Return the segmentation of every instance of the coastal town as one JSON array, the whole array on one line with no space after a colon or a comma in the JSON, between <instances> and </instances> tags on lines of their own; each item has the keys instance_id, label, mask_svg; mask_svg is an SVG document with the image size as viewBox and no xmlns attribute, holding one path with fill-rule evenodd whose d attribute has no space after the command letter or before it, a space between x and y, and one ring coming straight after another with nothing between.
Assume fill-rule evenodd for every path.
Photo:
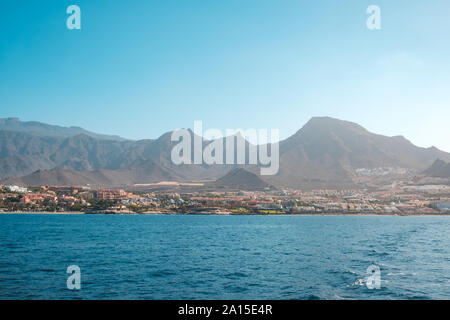
<instances>
[{"instance_id":1,"label":"coastal town","mask_svg":"<svg viewBox=\"0 0 450 320\"><path fill-rule=\"evenodd\" d=\"M169 188L165 190L137 189L130 190L118 189L97 189L86 186L44 186L27 188L15 185L0 186L0 213L78 213L101 214L201 214L210 215L214 214L227 215L315 215L338 214L355 215L443 215L450 214L450 187L445 185L403 186L391 186L385 190L381 188L374 190L363 189L353 190L312 190L308 191L292 190L265 190L255 191L233 190L209 190L198 188Z\"/></svg>"}]
</instances>

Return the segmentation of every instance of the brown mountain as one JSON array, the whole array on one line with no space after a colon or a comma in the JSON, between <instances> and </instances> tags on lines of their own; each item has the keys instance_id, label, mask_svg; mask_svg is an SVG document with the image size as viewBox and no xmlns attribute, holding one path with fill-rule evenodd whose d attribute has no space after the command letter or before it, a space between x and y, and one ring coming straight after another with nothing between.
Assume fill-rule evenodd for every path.
<instances>
[{"instance_id":1,"label":"brown mountain","mask_svg":"<svg viewBox=\"0 0 450 320\"><path fill-rule=\"evenodd\" d=\"M55 186L80 185L111 185L112 183L107 177L102 175L101 172L81 172L68 169L64 169L58 168L59 169L45 170L38 170L24 177L12 178L4 179L3 184L11 184L25 186L54 185Z\"/></svg>"},{"instance_id":2,"label":"brown mountain","mask_svg":"<svg viewBox=\"0 0 450 320\"><path fill-rule=\"evenodd\" d=\"M442 178L450 178L450 163L448 163L439 159L437 159L428 169L424 171L424 174L431 177Z\"/></svg>"},{"instance_id":3,"label":"brown mountain","mask_svg":"<svg viewBox=\"0 0 450 320\"><path fill-rule=\"evenodd\" d=\"M228 173L224 176L216 180L214 184L215 187L220 188L234 189L243 190L253 191L258 190L273 189L273 186L264 181L260 176L252 172L246 170L242 168L235 168Z\"/></svg>"},{"instance_id":4,"label":"brown mountain","mask_svg":"<svg viewBox=\"0 0 450 320\"><path fill-rule=\"evenodd\" d=\"M112 170L106 169L99 169L92 171L77 171L70 169L57 168L50 170L38 170L28 175L21 177L3 179L2 184L11 184L25 186L52 185L57 186L77 185L106 186L113 186L115 187L136 184L154 183L164 181L179 181L183 179L175 174L163 168L153 160L149 159L142 162L129 168Z\"/></svg>"},{"instance_id":5,"label":"brown mountain","mask_svg":"<svg viewBox=\"0 0 450 320\"><path fill-rule=\"evenodd\" d=\"M72 135L65 131L59 126L55 132L26 130L19 132L20 126L12 128L10 124L0 128L0 178L23 176L21 182L28 185L53 184L48 182L71 184L106 184L117 185L158 182L164 180L190 181L195 180L215 180L226 175L238 165L174 165L171 160L171 151L176 142L171 142L171 132L165 133L157 139L149 139L136 141L107 139L84 133ZM422 171L429 167L438 158L450 163L450 155L435 148L419 148L401 136L389 137L371 133L357 124L327 117L317 117L312 119L292 136L280 142L280 169L277 175L261 177L266 183L280 187L348 187L354 185L355 172L356 168L400 167ZM247 171L259 173L258 168L253 165L242 165ZM250 144L245 141L247 152ZM59 129L65 132L58 136ZM234 139L244 139L237 135ZM0 183L15 180L8 179ZM205 141L203 146L211 142Z\"/></svg>"},{"instance_id":6,"label":"brown mountain","mask_svg":"<svg viewBox=\"0 0 450 320\"><path fill-rule=\"evenodd\" d=\"M25 133L37 136L46 137L70 137L82 134L90 136L96 139L103 140L123 141L127 140L118 136L110 135L106 135L94 133L86 130L82 128L73 126L71 127L65 127L47 124L35 121L21 121L17 118L0 118L0 130L3 131L16 132Z\"/></svg>"},{"instance_id":7,"label":"brown mountain","mask_svg":"<svg viewBox=\"0 0 450 320\"><path fill-rule=\"evenodd\" d=\"M292 136L285 140L280 142L280 169L277 175L270 177L268 181L276 185L301 187L314 185L319 187L326 186L352 186L356 168L394 167L401 167L419 170L423 170L438 158L450 159L450 155L435 148L419 148L401 136L389 137L371 133L357 124L327 117L317 117L311 119L305 126Z\"/></svg>"}]
</instances>

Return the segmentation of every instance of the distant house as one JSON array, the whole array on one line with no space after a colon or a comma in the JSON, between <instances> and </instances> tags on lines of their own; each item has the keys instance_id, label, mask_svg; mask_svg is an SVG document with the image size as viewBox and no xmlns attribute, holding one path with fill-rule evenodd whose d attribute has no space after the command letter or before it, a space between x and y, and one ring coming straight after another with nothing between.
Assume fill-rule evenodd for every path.
<instances>
[{"instance_id":1,"label":"distant house","mask_svg":"<svg viewBox=\"0 0 450 320\"><path fill-rule=\"evenodd\" d=\"M439 203L435 204L435 208L442 212L443 213L449 213L450 215L450 202L442 202L444 203Z\"/></svg>"},{"instance_id":2,"label":"distant house","mask_svg":"<svg viewBox=\"0 0 450 320\"><path fill-rule=\"evenodd\" d=\"M116 190L100 189L102 190L97 190L96 194L98 199L105 200L121 200L129 198L130 199L134 198L138 199L139 197L125 191L121 189L120 190Z\"/></svg>"},{"instance_id":3,"label":"distant house","mask_svg":"<svg viewBox=\"0 0 450 320\"><path fill-rule=\"evenodd\" d=\"M10 185L5 187L8 191L12 192L21 193L27 193L28 191L28 189L26 188L14 185Z\"/></svg>"}]
</instances>

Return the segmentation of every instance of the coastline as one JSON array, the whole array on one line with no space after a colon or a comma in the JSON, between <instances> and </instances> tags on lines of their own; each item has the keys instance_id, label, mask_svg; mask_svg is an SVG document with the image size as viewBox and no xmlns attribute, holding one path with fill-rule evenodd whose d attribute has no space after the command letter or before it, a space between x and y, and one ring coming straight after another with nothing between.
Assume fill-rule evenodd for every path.
<instances>
[{"instance_id":1,"label":"coastline","mask_svg":"<svg viewBox=\"0 0 450 320\"><path fill-rule=\"evenodd\" d=\"M385 216L396 217L409 217L413 216L420 217L445 216L450 216L449 214L442 213L440 214L385 214L363 213L345 213L339 214L335 213L325 214L327 213L310 214L312 213L304 214L228 214L206 213L198 213L194 214L184 213L151 212L141 213L130 212L118 213L103 213L81 212L48 212L44 211L40 212L30 212L0 212L0 215L4 214L23 215L40 215L38 214L46 215L155 215L178 216L266 216L275 217L280 216L284 217L295 216L309 216L307 217L319 216L323 217L330 216L334 217L339 216L377 216L381 217Z\"/></svg>"},{"instance_id":2,"label":"coastline","mask_svg":"<svg viewBox=\"0 0 450 320\"><path fill-rule=\"evenodd\" d=\"M47 212L49 211L35 212L30 211L24 212L18 212L12 211L10 212L0 212L0 216L2 214L15 214L20 215L29 214L33 214L58 215L79 215L86 214L86 212L69 212L71 211L63 212Z\"/></svg>"}]
</instances>

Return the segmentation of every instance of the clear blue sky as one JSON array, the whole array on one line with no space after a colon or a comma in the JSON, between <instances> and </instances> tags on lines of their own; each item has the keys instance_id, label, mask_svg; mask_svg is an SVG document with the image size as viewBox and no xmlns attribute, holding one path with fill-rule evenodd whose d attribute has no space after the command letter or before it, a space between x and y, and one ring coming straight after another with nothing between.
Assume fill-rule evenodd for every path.
<instances>
[{"instance_id":1,"label":"clear blue sky","mask_svg":"<svg viewBox=\"0 0 450 320\"><path fill-rule=\"evenodd\" d=\"M331 116L356 122L374 132L389 135L403 135L419 146L435 146L450 152L450 1L446 0L331 0L323 1L259 0L127 1L123 0L53 1L10 1L2 1L0 12L0 117L14 117L67 126L74 125L101 133L118 134L127 138L155 138L164 132L181 127L193 127L193 120L202 120L205 128L279 128L282 139L293 134L313 116ZM366 28L366 8L372 4L381 6L382 30L372 32ZM80 5L82 13L82 30L66 29L66 8L72 4Z\"/></svg>"}]
</instances>

